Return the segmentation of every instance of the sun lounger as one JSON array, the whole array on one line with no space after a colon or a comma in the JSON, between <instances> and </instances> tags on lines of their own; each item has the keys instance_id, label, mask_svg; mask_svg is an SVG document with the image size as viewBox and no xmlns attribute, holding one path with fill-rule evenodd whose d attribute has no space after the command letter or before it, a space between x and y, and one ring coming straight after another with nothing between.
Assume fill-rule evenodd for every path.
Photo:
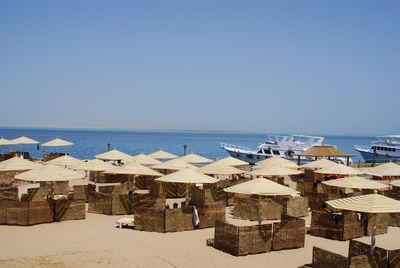
<instances>
[{"instance_id":1,"label":"sun lounger","mask_svg":"<svg viewBox=\"0 0 400 268\"><path fill-rule=\"evenodd\" d=\"M134 224L134 219L132 218L120 218L122 219L118 219L116 222L119 226L120 230L123 226L132 226L133 228Z\"/></svg>"}]
</instances>

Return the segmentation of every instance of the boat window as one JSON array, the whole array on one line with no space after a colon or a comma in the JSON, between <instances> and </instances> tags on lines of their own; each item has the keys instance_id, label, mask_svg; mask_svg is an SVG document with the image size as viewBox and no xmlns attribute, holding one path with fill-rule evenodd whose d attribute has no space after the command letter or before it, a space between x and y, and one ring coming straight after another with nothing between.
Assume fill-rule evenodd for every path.
<instances>
[{"instance_id":1,"label":"boat window","mask_svg":"<svg viewBox=\"0 0 400 268\"><path fill-rule=\"evenodd\" d=\"M273 154L276 155L280 155L279 151L275 150L273 150Z\"/></svg>"}]
</instances>

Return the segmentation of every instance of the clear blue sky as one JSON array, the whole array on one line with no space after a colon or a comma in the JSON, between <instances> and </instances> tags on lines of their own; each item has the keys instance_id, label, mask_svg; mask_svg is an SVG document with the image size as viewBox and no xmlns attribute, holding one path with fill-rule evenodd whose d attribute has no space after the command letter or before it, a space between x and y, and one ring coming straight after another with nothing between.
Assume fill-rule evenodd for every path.
<instances>
[{"instance_id":1,"label":"clear blue sky","mask_svg":"<svg viewBox=\"0 0 400 268\"><path fill-rule=\"evenodd\" d=\"M399 113L400 87L400 1L122 1L3 1L0 6L0 126L91 127L142 129L180 129L235 130L288 133L359 134L400 134Z\"/></svg>"}]
</instances>

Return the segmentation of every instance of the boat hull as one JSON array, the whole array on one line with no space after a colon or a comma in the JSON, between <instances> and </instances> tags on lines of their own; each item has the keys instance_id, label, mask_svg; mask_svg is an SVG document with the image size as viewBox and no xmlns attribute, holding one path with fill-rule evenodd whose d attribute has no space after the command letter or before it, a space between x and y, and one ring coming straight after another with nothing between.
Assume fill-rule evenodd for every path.
<instances>
[{"instance_id":1,"label":"boat hull","mask_svg":"<svg viewBox=\"0 0 400 268\"><path fill-rule=\"evenodd\" d=\"M365 162L369 163L376 162L383 162L381 163L392 161L399 161L400 159L400 157L396 156L392 156L387 154L386 155L378 154L373 152L361 150L358 150L356 149L361 155Z\"/></svg>"}]
</instances>

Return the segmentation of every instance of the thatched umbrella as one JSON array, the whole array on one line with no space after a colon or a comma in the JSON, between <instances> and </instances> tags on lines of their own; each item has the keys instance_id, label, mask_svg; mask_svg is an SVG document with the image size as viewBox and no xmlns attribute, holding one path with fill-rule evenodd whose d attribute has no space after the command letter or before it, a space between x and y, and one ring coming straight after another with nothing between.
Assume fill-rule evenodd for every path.
<instances>
[{"instance_id":1,"label":"thatched umbrella","mask_svg":"<svg viewBox=\"0 0 400 268\"><path fill-rule=\"evenodd\" d=\"M79 165L83 163L83 161L68 155L64 155L53 159L46 162L46 164L57 165L62 166L66 166L64 167L70 166Z\"/></svg>"},{"instance_id":2,"label":"thatched umbrella","mask_svg":"<svg viewBox=\"0 0 400 268\"><path fill-rule=\"evenodd\" d=\"M10 141L14 144L38 144L39 142L30 138L29 138L25 136L20 136L22 137L16 138Z\"/></svg>"},{"instance_id":3,"label":"thatched umbrella","mask_svg":"<svg viewBox=\"0 0 400 268\"><path fill-rule=\"evenodd\" d=\"M29 170L43 166L39 163L35 162L25 159L23 159L19 157L14 157L1 162L0 163L0 171L12 171Z\"/></svg>"},{"instance_id":4,"label":"thatched umbrella","mask_svg":"<svg viewBox=\"0 0 400 268\"><path fill-rule=\"evenodd\" d=\"M194 184L212 184L217 182L218 180L214 178L204 174L200 173L195 170L187 168L161 177L156 179L156 181L164 182L169 183L175 183Z\"/></svg>"},{"instance_id":5,"label":"thatched umbrella","mask_svg":"<svg viewBox=\"0 0 400 268\"><path fill-rule=\"evenodd\" d=\"M362 177L354 176L352 177L348 177L337 179L322 182L322 184L329 186L341 188L358 189L365 189L380 190L385 189L389 187L389 185L384 184L377 181L372 180Z\"/></svg>"},{"instance_id":6,"label":"thatched umbrella","mask_svg":"<svg viewBox=\"0 0 400 268\"><path fill-rule=\"evenodd\" d=\"M341 164L335 163L337 164L324 168L320 169L315 171L315 173L324 174L346 175L360 175L364 174L363 172L357 169Z\"/></svg>"},{"instance_id":7,"label":"thatched umbrella","mask_svg":"<svg viewBox=\"0 0 400 268\"><path fill-rule=\"evenodd\" d=\"M178 170L190 168L191 169L197 169L197 167L193 165L181 160L180 158L176 158L162 163L157 165L152 166L153 169L164 170Z\"/></svg>"},{"instance_id":8,"label":"thatched umbrella","mask_svg":"<svg viewBox=\"0 0 400 268\"><path fill-rule=\"evenodd\" d=\"M197 171L204 174L219 175L227 175L242 174L245 172L244 171L239 169L232 166L225 165L219 162L214 162L199 168Z\"/></svg>"},{"instance_id":9,"label":"thatched umbrella","mask_svg":"<svg viewBox=\"0 0 400 268\"><path fill-rule=\"evenodd\" d=\"M336 163L330 160L323 158L301 165L303 166L300 167L305 168L316 169L320 169L330 167L336 164Z\"/></svg>"},{"instance_id":10,"label":"thatched umbrella","mask_svg":"<svg viewBox=\"0 0 400 268\"><path fill-rule=\"evenodd\" d=\"M164 175L160 173L145 166L135 163L134 163L122 166L113 166L102 173L109 174L119 174L134 175L138 175L149 176L160 177Z\"/></svg>"},{"instance_id":11,"label":"thatched umbrella","mask_svg":"<svg viewBox=\"0 0 400 268\"><path fill-rule=\"evenodd\" d=\"M159 150L157 151L152 153L147 156L149 156L155 159L162 159L160 160L169 159L173 159L178 157L177 155L167 152L163 150Z\"/></svg>"},{"instance_id":12,"label":"thatched umbrella","mask_svg":"<svg viewBox=\"0 0 400 268\"><path fill-rule=\"evenodd\" d=\"M127 159L132 158L132 156L123 152L113 149L113 150L102 153L95 156L96 159L104 160L109 161L119 161Z\"/></svg>"},{"instance_id":13,"label":"thatched umbrella","mask_svg":"<svg viewBox=\"0 0 400 268\"><path fill-rule=\"evenodd\" d=\"M364 195L334 200L326 201L328 205L336 209L352 211L374 214L387 213L400 213L400 201L390 198L374 193L375 194ZM373 252L375 247L375 243L376 221L371 237L371 255Z\"/></svg>"},{"instance_id":14,"label":"thatched umbrella","mask_svg":"<svg viewBox=\"0 0 400 268\"><path fill-rule=\"evenodd\" d=\"M122 161L126 164L135 163L148 166L160 164L162 162L150 156L149 156L142 153L137 155L136 155Z\"/></svg>"},{"instance_id":15,"label":"thatched umbrella","mask_svg":"<svg viewBox=\"0 0 400 268\"><path fill-rule=\"evenodd\" d=\"M222 159L215 161L215 163L223 164L224 165L237 167L238 166L248 165L248 163L242 160L229 156Z\"/></svg>"},{"instance_id":16,"label":"thatched umbrella","mask_svg":"<svg viewBox=\"0 0 400 268\"><path fill-rule=\"evenodd\" d=\"M214 161L212 160L207 158L193 153L189 154L178 158L175 158L185 162L193 164L197 164L210 163Z\"/></svg>"},{"instance_id":17,"label":"thatched umbrella","mask_svg":"<svg viewBox=\"0 0 400 268\"><path fill-rule=\"evenodd\" d=\"M280 177L284 176L297 175L302 173L303 172L295 169L294 169L283 167L276 165L271 165L269 166L263 167L259 169L257 169L251 172L250 174L258 176L269 177Z\"/></svg>"},{"instance_id":18,"label":"thatched umbrella","mask_svg":"<svg viewBox=\"0 0 400 268\"><path fill-rule=\"evenodd\" d=\"M363 169L363 171L367 174L379 177L393 177L400 176L400 165L393 163L389 162L391 163L387 163L383 164L370 168Z\"/></svg>"},{"instance_id":19,"label":"thatched umbrella","mask_svg":"<svg viewBox=\"0 0 400 268\"><path fill-rule=\"evenodd\" d=\"M42 146L49 147L56 147L56 151L58 154L58 147L62 147L69 146L73 145L73 143L68 141L57 138L42 144Z\"/></svg>"}]
</instances>

